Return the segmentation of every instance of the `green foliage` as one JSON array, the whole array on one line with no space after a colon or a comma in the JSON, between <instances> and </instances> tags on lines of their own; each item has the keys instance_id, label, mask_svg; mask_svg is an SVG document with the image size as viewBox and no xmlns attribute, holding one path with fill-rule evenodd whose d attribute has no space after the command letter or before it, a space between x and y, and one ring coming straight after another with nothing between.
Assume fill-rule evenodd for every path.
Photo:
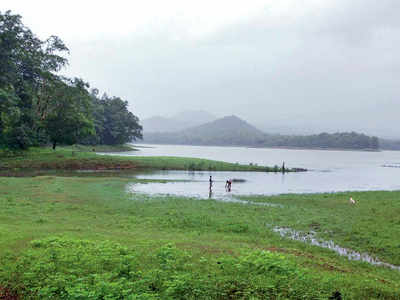
<instances>
[{"instance_id":1,"label":"green foliage","mask_svg":"<svg viewBox=\"0 0 400 300\"><path fill-rule=\"evenodd\" d=\"M29 129L27 129L25 124L21 120L22 115L21 110L18 106L19 97L17 97L12 89L4 90L0 88L0 145L6 145L10 148L13 149L17 148L24 149L31 144L29 133Z\"/></svg>"},{"instance_id":2,"label":"green foliage","mask_svg":"<svg viewBox=\"0 0 400 300\"><path fill-rule=\"evenodd\" d=\"M48 105L43 117L43 126L49 136L50 141L53 143L53 149L56 148L57 143L68 144L74 144L80 139L94 133L94 128L89 109L90 105L90 96L86 89L87 85L80 79L68 80L64 79L64 81L56 81L49 96L53 99Z\"/></svg>"},{"instance_id":3,"label":"green foliage","mask_svg":"<svg viewBox=\"0 0 400 300\"><path fill-rule=\"evenodd\" d=\"M87 294L129 299L123 292L129 290L133 299L230 299L327 298L337 291L346 299L399 299L400 271L349 260L331 251L283 238L271 231L270 226L287 226L301 231L314 230L325 240L331 239L337 244L374 255L386 262L397 264L400 256L398 232L399 192L370 192L350 193L359 202L349 210L349 193L305 195L285 195L273 197L246 197L247 200L282 204L284 208L250 205L175 197L150 197L126 193L126 185L136 182L148 182L130 177L63 177L45 176L21 178L0 178L0 287L9 290L13 287L33 298L31 291L42 291L44 295L68 289L68 298L90 298ZM42 299L58 299L59 295L36 297Z\"/></svg>"},{"instance_id":4,"label":"green foliage","mask_svg":"<svg viewBox=\"0 0 400 300\"><path fill-rule=\"evenodd\" d=\"M67 63L66 59L56 53L68 50L58 37L53 36L44 41L39 39L26 27L22 24L20 15L12 15L10 11L0 14L0 95L1 101L0 136L3 136L0 143L9 148L16 148L25 149L30 146L36 144L40 138L40 120L37 108L37 103L40 97L41 91L46 88L46 81L50 78L55 76L51 72L56 72Z\"/></svg>"},{"instance_id":5,"label":"green foliage","mask_svg":"<svg viewBox=\"0 0 400 300\"><path fill-rule=\"evenodd\" d=\"M54 151L49 148L37 148L33 147L27 151L14 156L7 155L7 157L2 158L0 162L0 170L10 171L15 169L26 170L52 170L56 169L60 170L89 169L152 169L175 170L207 170L230 171L271 171L272 168L260 166L241 165L218 161L194 158L176 157L167 157L115 156L110 156L98 155L92 151L89 152L81 151L82 147L78 146L71 146L69 147L60 147L58 151ZM93 147L83 147L83 150L89 151L94 148L101 150L113 151L113 146L105 147L99 146ZM116 150L126 150L126 148L118 146ZM5 154L0 151L0 158Z\"/></svg>"},{"instance_id":6,"label":"green foliage","mask_svg":"<svg viewBox=\"0 0 400 300\"><path fill-rule=\"evenodd\" d=\"M121 144L141 136L141 129L137 117L127 110L127 102L115 97L113 98L104 97L100 100L95 97L92 104L92 97L87 90L88 85L79 79L68 79L55 74L68 63L63 54L69 50L58 36L52 36L45 40L41 40L32 33L30 29L23 25L19 15L14 15L8 11L4 13L0 12L0 146L11 149L20 149L25 150L30 146L47 144L51 140L54 149L58 143L73 144L91 135L94 136L87 140L108 144ZM102 109L96 107L98 100L101 102ZM93 119L95 119L96 133Z\"/></svg>"},{"instance_id":7,"label":"green foliage","mask_svg":"<svg viewBox=\"0 0 400 300\"><path fill-rule=\"evenodd\" d=\"M3 259L3 264L0 274L0 281L2 285L19 292L20 296L29 299L153 299L215 299L219 298L250 299L262 299L273 297L296 299L303 298L314 299L329 294L307 272L283 256L266 251L252 251L238 257L224 256L217 260L195 259L187 253L170 244L161 247L152 255L146 257L147 265L140 263L144 258L139 252L108 241L97 242L58 237L31 241L29 248L19 256L9 255Z\"/></svg>"},{"instance_id":8,"label":"green foliage","mask_svg":"<svg viewBox=\"0 0 400 300\"><path fill-rule=\"evenodd\" d=\"M142 137L142 128L139 124L139 119L128 110L128 102L116 97L110 97L103 95L100 99L98 96L98 92L95 88L91 93L91 97L96 134L93 136L86 139L81 139L80 142L84 144L101 145L116 145L134 141L135 140Z\"/></svg>"}]
</instances>

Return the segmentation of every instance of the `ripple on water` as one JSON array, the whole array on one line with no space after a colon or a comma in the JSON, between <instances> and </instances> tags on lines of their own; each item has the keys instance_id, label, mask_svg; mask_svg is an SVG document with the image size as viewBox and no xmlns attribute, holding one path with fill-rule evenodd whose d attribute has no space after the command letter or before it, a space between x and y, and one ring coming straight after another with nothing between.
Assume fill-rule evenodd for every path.
<instances>
[{"instance_id":1,"label":"ripple on water","mask_svg":"<svg viewBox=\"0 0 400 300\"><path fill-rule=\"evenodd\" d=\"M351 260L361 261L369 263L373 265L387 267L395 270L400 271L400 266L393 265L385 262L383 262L378 259L373 257L366 253L360 253L356 251L347 248L341 247L332 241L325 241L321 239L316 239L316 232L312 231L306 233L304 232L294 230L290 228L284 227L274 227L273 231L280 234L281 237L285 237L294 240L300 241L309 244L332 250L339 254L339 255L344 256Z\"/></svg>"}]
</instances>

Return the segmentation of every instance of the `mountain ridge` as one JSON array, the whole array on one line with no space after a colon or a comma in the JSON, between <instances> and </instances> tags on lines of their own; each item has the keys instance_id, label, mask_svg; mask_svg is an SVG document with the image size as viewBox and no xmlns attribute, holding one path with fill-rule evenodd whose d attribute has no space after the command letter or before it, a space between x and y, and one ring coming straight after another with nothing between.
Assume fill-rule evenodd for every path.
<instances>
[{"instance_id":1,"label":"mountain ridge","mask_svg":"<svg viewBox=\"0 0 400 300\"><path fill-rule=\"evenodd\" d=\"M181 130L170 132L144 132L144 142L156 144L206 145L219 146L236 146L259 147L297 148L318 149L334 149L373 150L375 151L379 149L379 141L377 137L373 137L354 132L350 132L324 133L308 135L291 135L269 134L265 133L249 123L234 115L230 115L201 125L191 127Z\"/></svg>"}]
</instances>

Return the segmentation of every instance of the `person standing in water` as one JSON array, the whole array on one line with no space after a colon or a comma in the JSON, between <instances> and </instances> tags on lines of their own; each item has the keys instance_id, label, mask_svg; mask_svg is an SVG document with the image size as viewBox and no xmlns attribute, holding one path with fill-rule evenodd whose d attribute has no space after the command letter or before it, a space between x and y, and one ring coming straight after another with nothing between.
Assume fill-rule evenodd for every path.
<instances>
[{"instance_id":1,"label":"person standing in water","mask_svg":"<svg viewBox=\"0 0 400 300\"><path fill-rule=\"evenodd\" d=\"M225 188L227 192L230 192L231 190L232 180L230 179L229 178L226 182Z\"/></svg>"},{"instance_id":2,"label":"person standing in water","mask_svg":"<svg viewBox=\"0 0 400 300\"><path fill-rule=\"evenodd\" d=\"M209 181L209 198L213 197L212 196L212 189L213 183L212 176L210 176Z\"/></svg>"}]
</instances>

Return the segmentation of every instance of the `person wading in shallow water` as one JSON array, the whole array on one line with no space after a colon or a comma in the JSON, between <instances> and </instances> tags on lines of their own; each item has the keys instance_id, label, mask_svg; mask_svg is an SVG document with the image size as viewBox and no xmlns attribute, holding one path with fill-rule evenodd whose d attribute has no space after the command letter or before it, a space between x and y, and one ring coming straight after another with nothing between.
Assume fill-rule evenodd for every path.
<instances>
[{"instance_id":1,"label":"person wading in shallow water","mask_svg":"<svg viewBox=\"0 0 400 300\"><path fill-rule=\"evenodd\" d=\"M229 179L226 181L225 188L227 192L231 192L231 189L232 181L233 180Z\"/></svg>"},{"instance_id":2,"label":"person wading in shallow water","mask_svg":"<svg viewBox=\"0 0 400 300\"><path fill-rule=\"evenodd\" d=\"M211 198L212 194L212 189L213 183L212 176L210 176L209 181L209 198Z\"/></svg>"}]
</instances>

